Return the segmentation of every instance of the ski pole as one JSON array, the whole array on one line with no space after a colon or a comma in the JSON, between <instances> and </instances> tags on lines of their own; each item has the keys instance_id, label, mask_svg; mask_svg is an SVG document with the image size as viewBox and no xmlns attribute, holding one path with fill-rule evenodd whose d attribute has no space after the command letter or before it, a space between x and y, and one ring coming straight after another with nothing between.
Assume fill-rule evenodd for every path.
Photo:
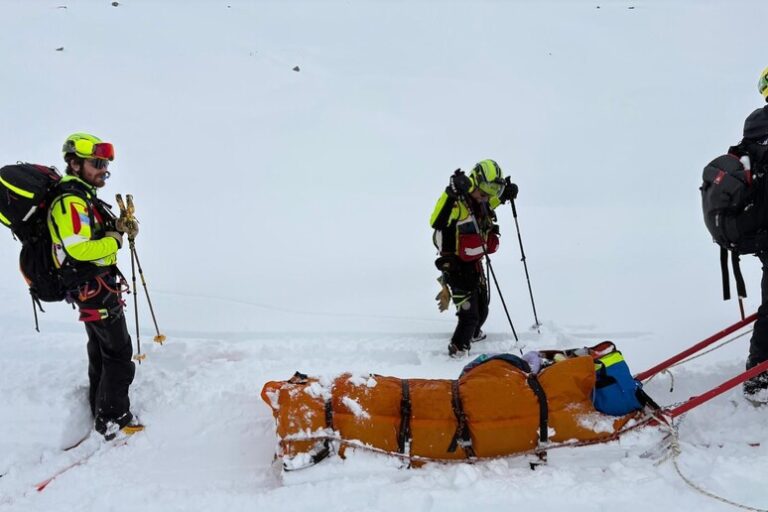
<instances>
[{"instance_id":1,"label":"ski pole","mask_svg":"<svg viewBox=\"0 0 768 512\"><path fill-rule=\"evenodd\" d=\"M133 240L129 238L129 243L131 251L131 271L134 299L134 314L136 331L137 349L137 353L134 357L140 364L145 359L146 355L141 352L139 321L138 308L138 298L136 280L136 268L133 247Z\"/></svg>"},{"instance_id":2,"label":"ski pole","mask_svg":"<svg viewBox=\"0 0 768 512\"><path fill-rule=\"evenodd\" d=\"M132 253L132 258L135 257L141 280L145 293L154 325L156 331L156 335L153 340L161 345L166 341L166 336L160 333L156 317L144 275L141 264L136 251L134 242L130 241L130 246Z\"/></svg>"},{"instance_id":3,"label":"ski pole","mask_svg":"<svg viewBox=\"0 0 768 512\"><path fill-rule=\"evenodd\" d=\"M155 328L156 334L154 341L162 345L166 338L166 336L160 333L156 318L141 264L138 255L135 245L135 238L138 231L138 222L135 216L135 208L132 195L126 195L126 202L124 203L121 195L117 194L116 199L121 212L120 218L118 220L124 232L128 233L129 245L131 254L132 278L134 297L134 305L137 335L137 344L139 352L136 357L140 360L145 357L142 353L141 355L138 313L138 293L136 281L136 268L137 266L148 303Z\"/></svg>"},{"instance_id":4,"label":"ski pole","mask_svg":"<svg viewBox=\"0 0 768 512\"><path fill-rule=\"evenodd\" d=\"M540 328L541 324L538 319L534 298L533 296L531 283L527 266L526 257L524 250L518 219L515 203L513 197L510 202L514 219L521 252L521 260L523 263L533 311L537 331L540 335Z\"/></svg>"},{"instance_id":5,"label":"ski pole","mask_svg":"<svg viewBox=\"0 0 768 512\"><path fill-rule=\"evenodd\" d=\"M127 218L131 224L128 225L134 229L130 230L129 236L130 248L132 253L132 257L135 258L139 273L148 303L156 332L153 341L162 345L166 338L166 336L160 333L156 317L140 261L135 246L135 239L138 229L138 222L134 216L135 208L132 195L126 195L127 207Z\"/></svg>"},{"instance_id":6,"label":"ski pole","mask_svg":"<svg viewBox=\"0 0 768 512\"><path fill-rule=\"evenodd\" d=\"M485 238L480 230L479 225L472 211L469 207L468 201L463 196L459 199L463 205L467 210L470 218L472 219L473 225L476 231L480 236L482 249L491 275L492 276L504 310L512 331L516 344L519 340L512 321L497 279L491 263L491 260L487 251Z\"/></svg>"},{"instance_id":7,"label":"ski pole","mask_svg":"<svg viewBox=\"0 0 768 512\"><path fill-rule=\"evenodd\" d=\"M129 234L129 243L131 255L131 272L132 288L134 307L134 313L137 347L137 354L132 358L140 363L147 357L141 350L138 308L138 297L136 279L136 267L133 248L134 240ZM123 232L130 231L133 226L131 223L135 221L133 218L133 212L128 210L121 194L116 194L116 200L120 213L117 223Z\"/></svg>"}]
</instances>

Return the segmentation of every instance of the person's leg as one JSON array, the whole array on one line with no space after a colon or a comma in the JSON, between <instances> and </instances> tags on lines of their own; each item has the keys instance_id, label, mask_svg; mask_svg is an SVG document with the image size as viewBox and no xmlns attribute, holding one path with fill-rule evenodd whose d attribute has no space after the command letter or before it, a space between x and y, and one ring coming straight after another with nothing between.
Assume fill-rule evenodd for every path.
<instances>
[{"instance_id":1,"label":"person's leg","mask_svg":"<svg viewBox=\"0 0 768 512\"><path fill-rule=\"evenodd\" d=\"M97 417L105 424L111 421L121 427L128 423L132 417L130 412L129 388L134 378L135 372L135 365L131 358L133 352L131 339L128 333L124 315L120 314L117 318L111 318L95 323L94 329L99 337L102 357L102 375L97 398Z\"/></svg>"},{"instance_id":2,"label":"person's leg","mask_svg":"<svg viewBox=\"0 0 768 512\"><path fill-rule=\"evenodd\" d=\"M111 422L121 428L132 419L128 392L135 373L135 366L132 360L133 349L130 336L127 329L122 303L118 294L112 289L102 285L97 294L78 303L81 311L81 318L86 324L86 330L89 336L89 377L91 381L92 408L95 416L95 428L101 433L105 433Z\"/></svg>"},{"instance_id":3,"label":"person's leg","mask_svg":"<svg viewBox=\"0 0 768 512\"><path fill-rule=\"evenodd\" d=\"M457 304L457 311L458 323L451 339L451 343L457 351L469 350L471 346L471 341L478 327L478 323L480 318L479 311L479 305L476 290L472 292L462 292L461 297L462 301Z\"/></svg>"},{"instance_id":4,"label":"person's leg","mask_svg":"<svg viewBox=\"0 0 768 512\"><path fill-rule=\"evenodd\" d=\"M92 414L95 419L96 416L96 397L97 397L102 374L102 369L101 350L98 339L94 331L90 327L89 323L85 323L85 328L88 338L87 348L88 360L89 394L89 403Z\"/></svg>"},{"instance_id":5,"label":"person's leg","mask_svg":"<svg viewBox=\"0 0 768 512\"><path fill-rule=\"evenodd\" d=\"M473 337L474 341L478 341L485 338L482 328L488 316L489 308L489 296L487 286L481 283L477 288L476 293L478 300L478 322Z\"/></svg>"},{"instance_id":6,"label":"person's leg","mask_svg":"<svg viewBox=\"0 0 768 512\"><path fill-rule=\"evenodd\" d=\"M457 310L458 322L449 346L449 353L452 354L459 351L469 350L480 320L480 299L478 291L481 275L477 270L477 266L475 262L468 263L455 260L447 277L447 282L452 292L452 298Z\"/></svg>"},{"instance_id":7,"label":"person's leg","mask_svg":"<svg viewBox=\"0 0 768 512\"><path fill-rule=\"evenodd\" d=\"M752 336L750 340L750 346L748 358L746 364L747 369L751 368L768 359L768 255L763 255L759 257L763 265L761 285L762 302L757 312L757 318L755 322ZM753 394L763 389L768 388L768 373L764 372L744 383L744 392L748 394Z\"/></svg>"}]
</instances>

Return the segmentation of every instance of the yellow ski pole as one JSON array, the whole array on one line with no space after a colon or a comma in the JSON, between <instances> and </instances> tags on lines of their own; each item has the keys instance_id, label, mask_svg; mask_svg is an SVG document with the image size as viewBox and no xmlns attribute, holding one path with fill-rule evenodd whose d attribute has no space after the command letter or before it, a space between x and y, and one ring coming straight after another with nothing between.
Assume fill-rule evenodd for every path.
<instances>
[{"instance_id":1,"label":"yellow ski pole","mask_svg":"<svg viewBox=\"0 0 768 512\"><path fill-rule=\"evenodd\" d=\"M139 352L135 358L139 360L144 359L145 355L140 353L140 345L138 319L138 291L136 281L136 268L137 266L148 303L156 332L156 335L153 340L162 345L166 339L165 335L161 334L157 322L156 317L142 268L135 245L135 239L138 232L138 221L135 217L135 207L132 195L127 194L125 204L119 194L116 197L121 212L121 216L118 220L118 229L128 234L129 245L131 253L132 279L134 298L134 307L136 319L137 341Z\"/></svg>"},{"instance_id":2,"label":"yellow ski pole","mask_svg":"<svg viewBox=\"0 0 768 512\"><path fill-rule=\"evenodd\" d=\"M135 209L132 195L126 195L127 206L127 210L129 217L135 224L133 224L134 228L129 235L129 244L137 265L142 284L149 307L156 333L153 341L162 345L166 339L166 336L160 333L152 302L148 291L148 287L146 282L141 264L135 246L135 236L138 231L138 222L134 216Z\"/></svg>"},{"instance_id":3,"label":"yellow ski pole","mask_svg":"<svg viewBox=\"0 0 768 512\"><path fill-rule=\"evenodd\" d=\"M134 307L134 314L136 334L137 352L132 358L140 363L147 357L142 353L141 348L138 309L138 300L136 280L135 269L135 262L133 252L131 249L131 268L132 288ZM116 227L121 231L126 232L130 222L129 213L121 194L116 194L116 201L120 211L120 215L116 223ZM129 242L132 246L133 242L129 236Z\"/></svg>"}]
</instances>

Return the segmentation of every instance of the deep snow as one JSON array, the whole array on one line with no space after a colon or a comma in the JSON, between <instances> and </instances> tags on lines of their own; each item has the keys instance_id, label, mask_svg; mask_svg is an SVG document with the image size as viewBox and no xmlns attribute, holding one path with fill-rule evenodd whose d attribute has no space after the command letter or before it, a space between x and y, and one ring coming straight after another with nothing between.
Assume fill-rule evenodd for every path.
<instances>
[{"instance_id":1,"label":"deep snow","mask_svg":"<svg viewBox=\"0 0 768 512\"><path fill-rule=\"evenodd\" d=\"M88 429L84 334L66 305L49 305L36 334L24 285L15 273L18 245L7 235L0 245L0 268L8 269L0 285L0 335L4 364L0 381L0 510L365 510L440 511L538 506L542 510L732 509L691 489L656 452L663 434L650 428L608 445L551 452L549 465L531 472L523 458L405 470L397 460L362 452L283 476L273 464L274 422L258 395L265 381L290 377L295 370L329 376L345 371L453 379L464 365L444 353L455 318L437 313L428 214L453 169L494 157L520 186L518 213L543 332L528 330L533 320L510 211L501 210L502 247L493 260L522 343L529 348L576 347L612 338L638 372L735 321L737 306L720 302L718 255L701 222L697 188L702 165L738 140L745 115L762 104L753 84L764 65L764 27L768 6L760 1L706 2L154 2L18 1L0 0L0 119L0 160L60 164L59 146L68 133L86 129L116 143L117 159L103 197L133 192L142 226L138 246L162 330L170 337L165 347L153 346L149 312L142 306L142 344L148 354L131 390L134 409L148 426L147 432L61 475L41 494L31 487L71 460L59 450ZM680 469L710 492L753 507L768 508L763 476L768 473L766 410L750 407L735 390L686 415L680 423ZM686 399L742 370L747 340L743 339L674 371L674 392L666 375L651 381L647 391L663 405ZM513 342L495 292L488 337L474 352L508 350ZM752 258L743 260L751 311L758 305L759 268Z\"/></svg>"}]
</instances>

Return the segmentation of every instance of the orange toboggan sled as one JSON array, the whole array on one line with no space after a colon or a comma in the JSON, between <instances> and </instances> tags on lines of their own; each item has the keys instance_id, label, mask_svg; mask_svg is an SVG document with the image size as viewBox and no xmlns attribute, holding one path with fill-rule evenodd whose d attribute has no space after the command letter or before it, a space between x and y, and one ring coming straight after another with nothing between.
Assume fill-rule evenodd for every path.
<instances>
[{"instance_id":1,"label":"orange toboggan sled","mask_svg":"<svg viewBox=\"0 0 768 512\"><path fill-rule=\"evenodd\" d=\"M636 412L617 417L599 413L593 405L592 396L596 381L595 360L589 355L560 359L535 375L503 359L492 359L464 371L458 380L428 379L404 379L375 375L361 377L345 374L326 380L308 377L298 373L288 381L273 381L265 384L261 396L273 411L279 443L278 454L287 469L296 469L314 464L329 453L331 441L339 441L342 445L362 446L413 460L448 460L482 458L543 451L548 443L598 440L614 435L640 414Z\"/></svg>"}]
</instances>

